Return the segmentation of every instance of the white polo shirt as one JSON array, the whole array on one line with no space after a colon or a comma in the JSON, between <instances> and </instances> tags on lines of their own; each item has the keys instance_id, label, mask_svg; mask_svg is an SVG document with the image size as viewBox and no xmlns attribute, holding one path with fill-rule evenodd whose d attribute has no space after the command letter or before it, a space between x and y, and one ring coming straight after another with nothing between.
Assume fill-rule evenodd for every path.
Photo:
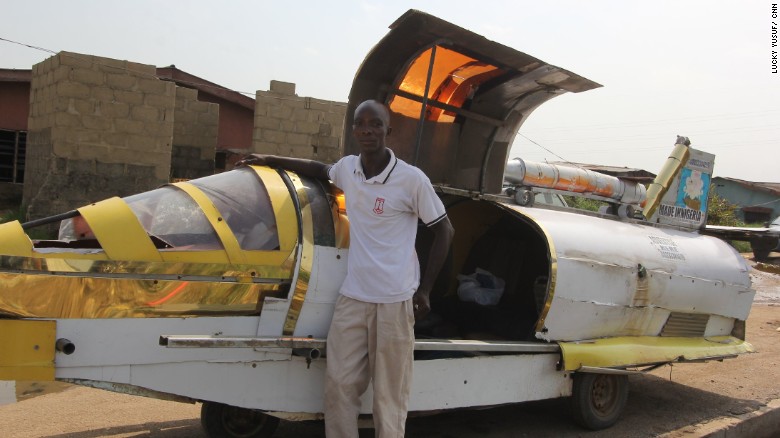
<instances>
[{"instance_id":1,"label":"white polo shirt","mask_svg":"<svg viewBox=\"0 0 780 438\"><path fill-rule=\"evenodd\" d=\"M328 176L345 194L347 213L350 223L350 244L347 276L341 288L341 294L361 301L375 303L391 303L404 301L411 298L419 285L420 273L415 247L418 218L428 227L447 217L444 206L436 194L427 176L419 169L395 157L392 150L389 165L378 175L366 181L359 156L345 156L328 169Z\"/></svg>"}]
</instances>

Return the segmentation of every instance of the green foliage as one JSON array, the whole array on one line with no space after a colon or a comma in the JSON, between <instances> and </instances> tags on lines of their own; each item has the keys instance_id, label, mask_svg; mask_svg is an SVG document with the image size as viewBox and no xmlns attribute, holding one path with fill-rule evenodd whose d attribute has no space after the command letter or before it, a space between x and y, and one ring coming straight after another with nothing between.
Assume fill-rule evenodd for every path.
<instances>
[{"instance_id":1,"label":"green foliage","mask_svg":"<svg viewBox=\"0 0 780 438\"><path fill-rule=\"evenodd\" d=\"M0 214L0 224L8 222L17 221L23 223L26 221L25 208L21 206L14 210L9 210L5 211ZM50 239L56 238L56 233L53 231L44 227L39 227L26 230L27 235L33 240Z\"/></svg>"},{"instance_id":2,"label":"green foliage","mask_svg":"<svg viewBox=\"0 0 780 438\"><path fill-rule=\"evenodd\" d=\"M732 240L732 241L727 242L732 246L740 253L748 253L752 252L752 248L750 243L745 241L736 241Z\"/></svg>"},{"instance_id":3,"label":"green foliage","mask_svg":"<svg viewBox=\"0 0 780 438\"><path fill-rule=\"evenodd\" d=\"M602 205L606 205L606 203L601 201L586 198L579 196L573 196L565 195L563 197L569 207L590 211L597 212Z\"/></svg>"},{"instance_id":4,"label":"green foliage","mask_svg":"<svg viewBox=\"0 0 780 438\"><path fill-rule=\"evenodd\" d=\"M711 187L709 196L707 224L714 225L738 227L744 227L747 225L736 216L737 206L729 202L716 194L713 187ZM731 245L740 253L747 253L752 251L751 244L746 241L739 241L734 240L727 242Z\"/></svg>"},{"instance_id":5,"label":"green foliage","mask_svg":"<svg viewBox=\"0 0 780 438\"><path fill-rule=\"evenodd\" d=\"M4 223L13 221L17 220L23 223L24 219L24 209L21 207L15 210L9 210L2 212L2 215L0 215L0 223Z\"/></svg>"},{"instance_id":6,"label":"green foliage","mask_svg":"<svg viewBox=\"0 0 780 438\"><path fill-rule=\"evenodd\" d=\"M744 227L745 223L738 219L736 215L737 207L716 194L712 187L709 194L708 215L707 223L710 225L733 226L738 227Z\"/></svg>"}]
</instances>

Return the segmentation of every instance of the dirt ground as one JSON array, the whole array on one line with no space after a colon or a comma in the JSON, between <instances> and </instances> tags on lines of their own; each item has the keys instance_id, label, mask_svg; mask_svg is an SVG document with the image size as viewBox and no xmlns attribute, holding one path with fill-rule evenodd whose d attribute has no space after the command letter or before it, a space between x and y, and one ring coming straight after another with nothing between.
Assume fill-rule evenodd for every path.
<instances>
[{"instance_id":1,"label":"dirt ground","mask_svg":"<svg viewBox=\"0 0 780 438\"><path fill-rule=\"evenodd\" d=\"M747 325L747 338L758 352L721 362L682 364L664 367L645 375L631 376L629 401L621 420L609 430L598 432L584 431L571 422L566 399L537 402L479 410L454 412L409 419L407 437L469 438L474 437L612 437L696 436L696 425L721 417L735 416L755 410L780 397L780 268L779 256L772 261L777 265L758 266L767 271L753 270L751 276L757 295ZM11 438L45 437L54 438L138 437L172 438L205 436L200 426L199 415L200 406L131 396L82 387L69 387L65 391L42 396L11 405L0 406L0 436ZM322 422L283 423L274 436L281 438L324 437ZM360 437L373 437L373 430L363 429Z\"/></svg>"}]
</instances>

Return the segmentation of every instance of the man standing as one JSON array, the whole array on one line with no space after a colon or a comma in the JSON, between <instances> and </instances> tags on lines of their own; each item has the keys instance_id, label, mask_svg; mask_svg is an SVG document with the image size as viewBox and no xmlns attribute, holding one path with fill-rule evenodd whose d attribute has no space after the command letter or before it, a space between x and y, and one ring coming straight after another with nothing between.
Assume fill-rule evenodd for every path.
<instances>
[{"instance_id":1,"label":"man standing","mask_svg":"<svg viewBox=\"0 0 780 438\"><path fill-rule=\"evenodd\" d=\"M414 320L424 318L430 310L430 292L450 246L453 230L445 211L429 180L421 170L398 159L386 145L386 139L391 133L389 109L379 102L370 100L362 103L355 110L352 134L360 148L360 156L347 156L330 166L315 161L273 156L252 155L238 163L276 165L308 176L331 180L344 191L350 223L350 245L347 274L337 301L327 341L327 373L325 389L325 419L327 437L358 437L357 420L361 396L372 381L374 390L373 412L376 435L382 438L403 437L412 377L414 337ZM421 275L414 245L419 218L432 232L434 237L425 271Z\"/></svg>"}]
</instances>

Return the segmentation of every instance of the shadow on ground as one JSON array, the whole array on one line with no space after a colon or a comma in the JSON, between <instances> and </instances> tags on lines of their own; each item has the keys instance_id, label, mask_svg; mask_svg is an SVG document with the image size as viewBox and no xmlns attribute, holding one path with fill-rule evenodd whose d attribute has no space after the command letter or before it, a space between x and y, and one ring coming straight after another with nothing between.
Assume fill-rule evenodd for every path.
<instances>
[{"instance_id":1,"label":"shadow on ground","mask_svg":"<svg viewBox=\"0 0 780 438\"><path fill-rule=\"evenodd\" d=\"M737 415L755 410L762 405L758 401L736 399L679 384L669 380L650 375L630 376L630 393L626 410L617 424L606 431L587 431L574 424L569 413L568 399L559 399L525 403L478 410L461 410L410 418L407 427L407 438L536 437L651 437L724 415ZM47 438L93 438L125 434L160 438L205 437L198 420L180 420L100 429L87 432L54 435ZM324 438L323 422L315 421L303 422L281 422L274 438ZM373 437L373 429L361 429L360 438Z\"/></svg>"}]
</instances>

